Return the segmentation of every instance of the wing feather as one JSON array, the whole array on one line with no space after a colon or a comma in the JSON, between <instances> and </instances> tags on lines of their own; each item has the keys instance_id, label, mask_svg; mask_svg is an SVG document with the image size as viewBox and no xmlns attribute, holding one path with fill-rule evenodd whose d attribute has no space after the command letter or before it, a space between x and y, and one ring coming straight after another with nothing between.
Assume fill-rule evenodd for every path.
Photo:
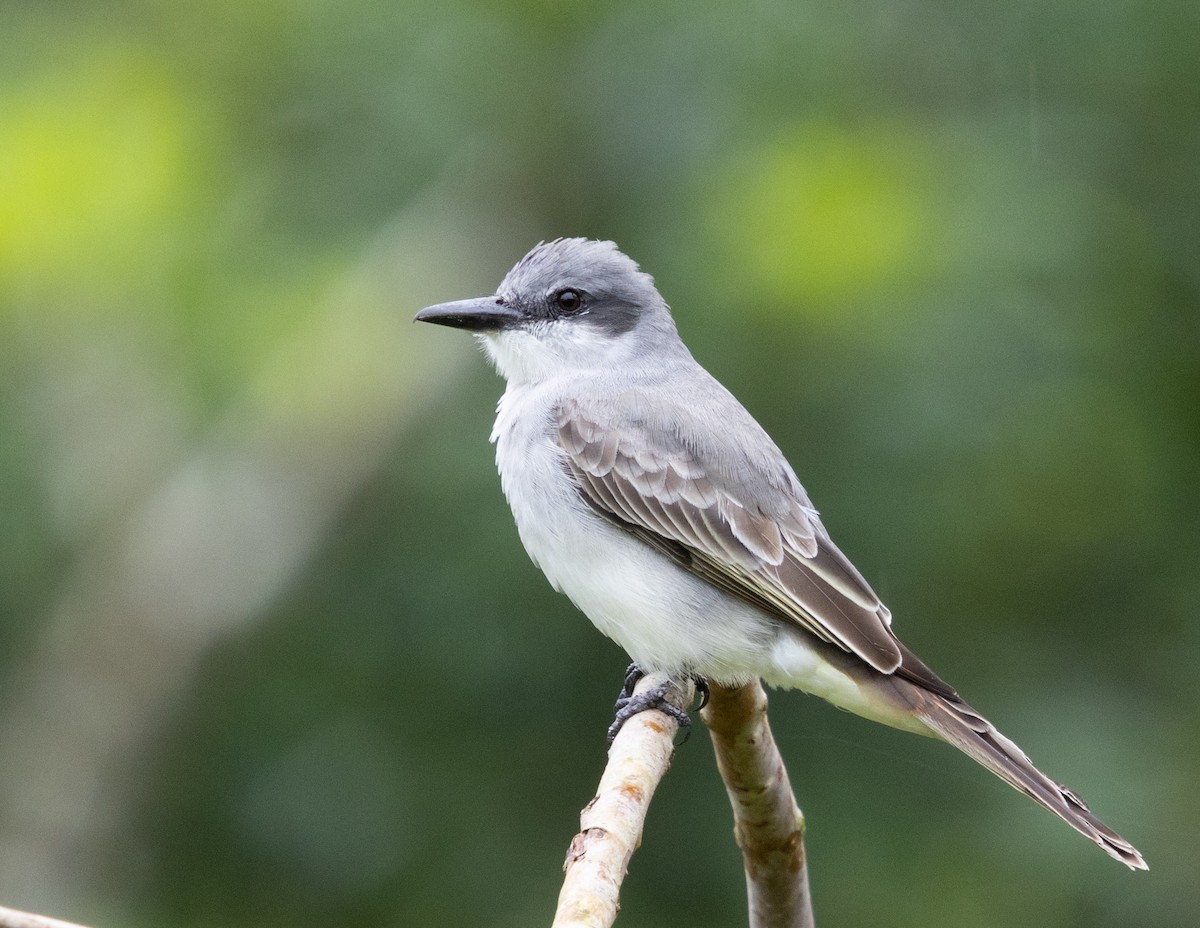
<instances>
[{"instance_id":1,"label":"wing feather","mask_svg":"<svg viewBox=\"0 0 1200 928\"><path fill-rule=\"evenodd\" d=\"M707 581L801 627L820 638L855 654L885 674L898 670L904 658L902 647L889 630L890 614L859 573L829 539L797 484L783 512L769 515L741 501L754 498L748 487L737 486L728 469L722 469L667 435L652 435L645 427L633 421L609 422L601 415L584 413L578 402L568 402L558 408L557 437L568 467L589 505L634 532Z\"/></svg>"}]
</instances>

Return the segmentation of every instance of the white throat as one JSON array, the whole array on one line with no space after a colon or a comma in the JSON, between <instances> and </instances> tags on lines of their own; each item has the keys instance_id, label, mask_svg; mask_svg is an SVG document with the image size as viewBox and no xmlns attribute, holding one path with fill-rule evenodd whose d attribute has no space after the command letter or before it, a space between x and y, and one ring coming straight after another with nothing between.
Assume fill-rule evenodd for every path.
<instances>
[{"instance_id":1,"label":"white throat","mask_svg":"<svg viewBox=\"0 0 1200 928\"><path fill-rule=\"evenodd\" d=\"M594 326L574 322L569 324L556 321L535 324L528 327L478 335L478 339L498 371L511 386L535 385L560 376L619 365L629 360L634 350L635 330L620 336L614 336Z\"/></svg>"}]
</instances>

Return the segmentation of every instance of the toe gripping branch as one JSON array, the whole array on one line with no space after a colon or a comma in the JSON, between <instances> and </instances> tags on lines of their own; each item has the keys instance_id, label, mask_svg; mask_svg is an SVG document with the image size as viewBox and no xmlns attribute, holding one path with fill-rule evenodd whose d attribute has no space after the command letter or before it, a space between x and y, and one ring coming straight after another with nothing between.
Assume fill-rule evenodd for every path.
<instances>
[{"instance_id":1,"label":"toe gripping branch","mask_svg":"<svg viewBox=\"0 0 1200 928\"><path fill-rule=\"evenodd\" d=\"M615 717L607 732L607 741L610 746L628 718L648 709L655 709L675 719L684 733L683 744L690 737L691 721L689 714L665 698L671 687L671 683L667 681L635 696L634 689L645 673L635 661L627 669L623 686L615 704ZM709 687L705 680L693 674L691 678L700 698L698 709L703 709L709 701Z\"/></svg>"}]
</instances>

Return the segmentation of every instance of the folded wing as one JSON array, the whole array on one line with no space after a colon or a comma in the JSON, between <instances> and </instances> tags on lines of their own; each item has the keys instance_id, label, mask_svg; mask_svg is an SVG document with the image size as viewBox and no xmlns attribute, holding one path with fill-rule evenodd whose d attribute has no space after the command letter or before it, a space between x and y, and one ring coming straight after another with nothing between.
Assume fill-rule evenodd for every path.
<instances>
[{"instance_id":1,"label":"folded wing","mask_svg":"<svg viewBox=\"0 0 1200 928\"><path fill-rule=\"evenodd\" d=\"M890 613L863 578L827 536L813 511L798 491L783 509L770 515L762 511L747 488L669 435L640 427L634 422L606 422L571 401L558 409L557 437L569 469L589 504L711 583L801 627L820 638L855 654L882 673L896 672L909 654L890 631Z\"/></svg>"}]
</instances>

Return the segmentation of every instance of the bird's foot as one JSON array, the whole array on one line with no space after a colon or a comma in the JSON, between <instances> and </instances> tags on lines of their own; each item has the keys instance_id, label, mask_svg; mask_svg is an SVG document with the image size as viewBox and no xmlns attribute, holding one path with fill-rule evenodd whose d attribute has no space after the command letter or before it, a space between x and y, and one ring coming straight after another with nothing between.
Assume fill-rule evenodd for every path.
<instances>
[{"instance_id":1,"label":"bird's foot","mask_svg":"<svg viewBox=\"0 0 1200 928\"><path fill-rule=\"evenodd\" d=\"M692 723L689 714L666 698L673 684L668 680L640 694L633 693L637 684L645 674L636 662L629 665L621 692L615 704L615 717L607 732L607 741L610 746L628 718L648 709L655 709L675 719L684 733L683 744L689 738ZM709 688L706 681L695 675L691 676L701 700L699 709L708 704Z\"/></svg>"}]
</instances>

